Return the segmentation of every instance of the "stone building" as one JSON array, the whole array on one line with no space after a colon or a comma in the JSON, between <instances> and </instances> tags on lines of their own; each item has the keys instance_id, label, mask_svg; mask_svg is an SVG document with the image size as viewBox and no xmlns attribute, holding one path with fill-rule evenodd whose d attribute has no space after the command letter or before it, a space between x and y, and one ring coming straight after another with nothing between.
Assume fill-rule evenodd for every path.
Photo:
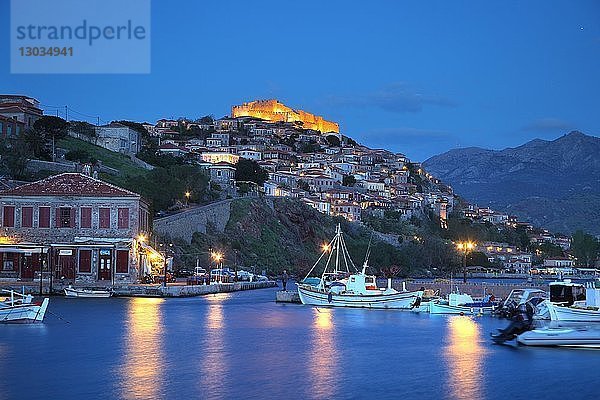
<instances>
[{"instance_id":1,"label":"stone building","mask_svg":"<svg viewBox=\"0 0 600 400\"><path fill-rule=\"evenodd\" d=\"M0 115L9 118L14 119L22 123L26 129L32 127L35 122L36 121L43 116L43 111L39 108L40 104L38 100L27 96L17 95L0 95Z\"/></svg>"},{"instance_id":2,"label":"stone building","mask_svg":"<svg viewBox=\"0 0 600 400\"><path fill-rule=\"evenodd\" d=\"M142 249L144 245L136 240L150 231L150 216L147 203L137 194L80 173L64 173L0 192L1 219L0 262L0 277L32 280L43 266L45 271L52 271L53 278L75 281L136 281L140 273L140 263L144 257Z\"/></svg>"}]
</instances>

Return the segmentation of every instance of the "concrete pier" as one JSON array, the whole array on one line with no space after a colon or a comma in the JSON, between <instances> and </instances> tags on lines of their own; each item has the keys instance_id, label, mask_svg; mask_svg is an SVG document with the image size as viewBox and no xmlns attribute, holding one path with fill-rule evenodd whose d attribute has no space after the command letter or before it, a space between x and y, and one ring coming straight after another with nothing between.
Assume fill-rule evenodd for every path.
<instances>
[{"instance_id":1,"label":"concrete pier","mask_svg":"<svg viewBox=\"0 0 600 400\"><path fill-rule=\"evenodd\" d=\"M299 295L297 291L288 290L284 291L282 290L276 292L276 302L289 303L301 303L301 301Z\"/></svg>"},{"instance_id":2,"label":"concrete pier","mask_svg":"<svg viewBox=\"0 0 600 400\"><path fill-rule=\"evenodd\" d=\"M214 283L209 285L187 285L179 283L172 283L165 287L160 284L124 284L116 283L113 287L114 296L131 297L185 297L198 296L209 294L276 287L277 283L273 281L262 281L259 282ZM23 290L25 294L39 295L40 291L39 282L18 282L0 282L0 289L13 290L21 293ZM64 288L68 286L68 283L53 282L52 289L52 293L50 293L48 281L45 281L42 286L42 291L43 295L53 294L54 295L64 295ZM74 288L103 289L110 288L110 282L97 282L84 284L76 282Z\"/></svg>"},{"instance_id":3,"label":"concrete pier","mask_svg":"<svg viewBox=\"0 0 600 400\"><path fill-rule=\"evenodd\" d=\"M133 285L115 286L113 289L114 296L125 297L189 297L210 294L250 290L273 287L278 286L274 281L264 281L262 282L247 282L225 283L215 283L208 285L171 285L164 287L161 285Z\"/></svg>"}]
</instances>

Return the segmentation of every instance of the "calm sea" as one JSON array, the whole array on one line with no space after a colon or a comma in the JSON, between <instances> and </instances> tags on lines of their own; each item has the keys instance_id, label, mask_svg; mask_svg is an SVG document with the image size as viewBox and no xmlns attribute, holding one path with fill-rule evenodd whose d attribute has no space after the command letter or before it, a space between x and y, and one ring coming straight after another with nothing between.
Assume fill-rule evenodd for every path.
<instances>
[{"instance_id":1,"label":"calm sea","mask_svg":"<svg viewBox=\"0 0 600 400\"><path fill-rule=\"evenodd\" d=\"M600 351L588 350L494 346L488 338L489 332L506 325L506 321L487 317L435 316L414 314L410 312L316 308L290 304L276 304L274 289L183 299L118 298L85 300L52 298L45 324L36 325L0 325L0 399L242 399L246 398L283 399L510 399L523 398L564 399L597 398Z\"/></svg>"}]
</instances>

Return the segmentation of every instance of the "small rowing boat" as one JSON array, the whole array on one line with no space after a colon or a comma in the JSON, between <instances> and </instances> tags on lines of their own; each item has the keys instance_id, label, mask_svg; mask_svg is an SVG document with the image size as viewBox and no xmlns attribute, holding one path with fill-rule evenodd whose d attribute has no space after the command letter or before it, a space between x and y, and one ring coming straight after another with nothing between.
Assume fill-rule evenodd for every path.
<instances>
[{"instance_id":1,"label":"small rowing boat","mask_svg":"<svg viewBox=\"0 0 600 400\"><path fill-rule=\"evenodd\" d=\"M96 290L80 288L74 288L70 286L64 289L65 296L71 298L109 298L113 293L109 290Z\"/></svg>"}]
</instances>

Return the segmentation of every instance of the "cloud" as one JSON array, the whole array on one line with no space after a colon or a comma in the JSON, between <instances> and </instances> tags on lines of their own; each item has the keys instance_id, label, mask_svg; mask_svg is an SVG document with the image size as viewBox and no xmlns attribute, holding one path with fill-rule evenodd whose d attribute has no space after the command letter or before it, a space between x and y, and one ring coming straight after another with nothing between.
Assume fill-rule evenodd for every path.
<instances>
[{"instance_id":1,"label":"cloud","mask_svg":"<svg viewBox=\"0 0 600 400\"><path fill-rule=\"evenodd\" d=\"M336 106L363 107L372 107L395 113L413 113L420 112L425 106L456 107L457 103L449 99L439 95L425 94L421 93L405 83L393 83L373 92L359 94L335 96L331 96L325 100L329 105Z\"/></svg>"},{"instance_id":2,"label":"cloud","mask_svg":"<svg viewBox=\"0 0 600 400\"><path fill-rule=\"evenodd\" d=\"M573 125L566 121L555 118L542 118L533 121L522 128L522 130L526 131L535 132L553 132L564 132L573 129Z\"/></svg>"}]
</instances>

